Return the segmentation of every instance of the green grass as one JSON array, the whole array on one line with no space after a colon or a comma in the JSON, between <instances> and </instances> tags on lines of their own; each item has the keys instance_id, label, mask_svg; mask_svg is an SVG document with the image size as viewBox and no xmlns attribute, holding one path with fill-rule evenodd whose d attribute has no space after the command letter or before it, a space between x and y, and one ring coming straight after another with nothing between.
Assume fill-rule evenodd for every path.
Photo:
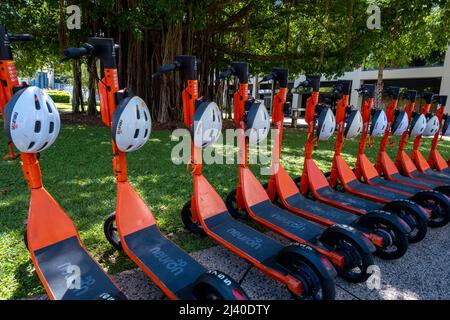
<instances>
[{"instance_id":1,"label":"green grass","mask_svg":"<svg viewBox=\"0 0 450 320\"><path fill-rule=\"evenodd\" d=\"M71 103L55 103L58 109L62 111L72 111L72 107ZM98 111L100 111L100 107L99 103L97 103L97 107ZM85 105L85 108L87 108L87 105Z\"/></svg>"},{"instance_id":2,"label":"green grass","mask_svg":"<svg viewBox=\"0 0 450 320\"><path fill-rule=\"evenodd\" d=\"M47 189L66 211L75 224L86 247L108 272L113 273L132 268L136 265L122 253L115 252L103 236L102 225L107 215L114 211L116 191L111 166L111 149L109 131L105 128L96 128L81 126L64 126L55 145L40 155L44 183ZM184 165L174 165L170 160L171 149L177 142L170 141L170 131L154 131L150 140L141 150L128 155L129 180L150 207L155 215L162 231L187 251L199 250L213 245L213 240L201 239L186 232L183 227L179 214L182 207L191 194L192 181ZM14 299L41 293L43 289L36 275L23 242L22 236L29 203L29 192L23 178L19 163L0 159L0 299ZM291 175L300 175L304 152L305 131L286 130L282 162ZM206 176L223 198L237 184L237 165L210 165L203 168ZM333 141L321 142L314 156L322 170L328 171L333 152ZM349 163L354 164L357 148L357 141L346 141L343 154ZM442 141L440 150L446 160L450 155L450 142ZM378 140L375 147L367 150L370 159L374 161L378 145ZM6 142L5 136L0 133L0 149L4 154ZM426 156L430 140L426 139L422 145L422 150ZM261 178L257 164L253 170L263 183L267 180L267 176ZM389 153L393 156L397 149L389 147Z\"/></svg>"}]
</instances>

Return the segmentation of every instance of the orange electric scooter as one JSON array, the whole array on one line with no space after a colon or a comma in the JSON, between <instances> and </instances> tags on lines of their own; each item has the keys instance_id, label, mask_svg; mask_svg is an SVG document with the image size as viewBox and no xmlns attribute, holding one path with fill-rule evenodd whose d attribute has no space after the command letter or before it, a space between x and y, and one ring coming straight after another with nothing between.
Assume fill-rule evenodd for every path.
<instances>
[{"instance_id":1,"label":"orange electric scooter","mask_svg":"<svg viewBox=\"0 0 450 320\"><path fill-rule=\"evenodd\" d=\"M443 194L437 191L429 190L423 190L419 188L402 184L381 178L375 167L365 154L365 150L371 115L373 102L374 98L375 86L370 84L362 87L360 92L363 96L363 101L361 109L363 124L357 159L355 166L354 172L357 178L362 181L371 186L368 191L373 193L377 191L374 187L378 188L379 195L383 197L387 194L393 194L397 196L402 194L406 196L411 200L428 210L430 214L428 222L428 226L433 227L441 227L447 224L450 220L450 203L448 198ZM387 124L380 145L379 154L386 154L386 150L389 143L389 138L392 131L392 125L400 93L399 87L389 87L385 91L392 99L388 105L386 111ZM426 228L416 228L415 233L423 232ZM417 223L421 223L421 221L407 221L411 225ZM403 220L411 219L411 216L402 216ZM425 234L417 234L416 239L423 237ZM361 192L368 192L364 188ZM356 189L360 189L360 184Z\"/></svg>"},{"instance_id":2,"label":"orange electric scooter","mask_svg":"<svg viewBox=\"0 0 450 320\"><path fill-rule=\"evenodd\" d=\"M2 115L2 119L5 120L4 108L14 93L15 88L19 87L18 77L17 74L10 44L11 42L28 41L32 41L33 36L26 34L8 34L5 26L0 25L0 111ZM9 140L8 144L9 154L3 157L6 159L17 159L12 143Z\"/></svg>"},{"instance_id":3,"label":"orange electric scooter","mask_svg":"<svg viewBox=\"0 0 450 320\"><path fill-rule=\"evenodd\" d=\"M438 98L438 103L439 107L437 108L436 115L439 119L440 129L434 136L432 142L429 154L427 161L431 168L444 173L450 176L450 168L445 160L442 156L437 149L437 147L442 128L442 123L446 106L447 100L447 95L439 95Z\"/></svg>"},{"instance_id":4,"label":"orange electric scooter","mask_svg":"<svg viewBox=\"0 0 450 320\"><path fill-rule=\"evenodd\" d=\"M350 81L344 80L340 80L334 89L340 98L337 103L336 112L337 134L335 145L335 151L332 164L329 181L331 187L336 188L339 182L345 192L355 196L383 204L387 207L394 208L396 215L406 222L410 227L409 241L413 243L423 239L427 231L428 213L420 206L411 200L412 198L402 193L391 191L387 191L378 187L362 183L358 179L350 167L345 161L341 154L345 139L344 136L346 113L350 91Z\"/></svg>"},{"instance_id":5,"label":"orange electric scooter","mask_svg":"<svg viewBox=\"0 0 450 320\"><path fill-rule=\"evenodd\" d=\"M302 244L283 245L279 242L252 228L233 219L221 198L204 176L202 172L202 148L192 142L190 167L193 178L193 194L190 201L186 203L182 210L182 220L188 230L201 235L207 235L237 255L251 263L240 282L242 282L249 269L255 266L267 275L284 284L296 299L334 299L335 293L335 287L334 278L336 274L334 268L327 259L310 246ZM173 63L161 66L156 75L177 70L181 72L183 81L187 81L187 86L183 91L183 116L186 127L193 131L196 125L196 116L204 104L198 99L197 60L195 56L177 56ZM247 76L247 63L237 63L235 72L242 73L243 78ZM247 86L241 87L241 91L247 91Z\"/></svg>"},{"instance_id":6,"label":"orange electric scooter","mask_svg":"<svg viewBox=\"0 0 450 320\"><path fill-rule=\"evenodd\" d=\"M331 226L337 224L347 224L360 231L375 244L377 251L374 253L382 258L389 259L397 258L406 252L407 244L404 248L400 247L392 251L389 245L394 242L392 239L385 239L385 234L394 234L394 238L403 238L403 243L407 242L406 236L401 230L396 223L392 222L389 215L381 211L374 211L364 215L356 215L346 211L307 198L302 195L294 181L287 173L279 162L281 151L284 117L283 107L286 101L287 83L288 72L287 69L274 68L269 76L264 77L263 80L268 80L273 79L274 84L279 83L280 87L278 93L273 97L272 120L276 134L274 146L272 174L267 185L267 191L269 196L272 201L280 204L289 211L299 215L307 219L325 226ZM310 117L312 110L308 109L308 117ZM313 136L313 132L308 133Z\"/></svg>"},{"instance_id":7,"label":"orange electric scooter","mask_svg":"<svg viewBox=\"0 0 450 320\"><path fill-rule=\"evenodd\" d=\"M414 162L404 150L408 140L409 134L405 132L402 136L398 149L395 161L395 165L400 173L406 177L414 180L416 184L434 187L439 186L438 192L442 189L448 189L449 183L449 178L440 178L421 172ZM420 162L422 169L429 168L432 172L425 160L425 163L419 160L424 157L417 156L417 149L420 145L421 137L419 136L414 139L413 154L416 158L416 163ZM425 100L425 103L421 110L421 114L427 114L431 106L432 98L432 93L425 93L420 96ZM415 105L415 95L411 98L410 103L405 110L407 113L411 123ZM442 192L449 196L448 192L442 191ZM379 161L377 163L378 166Z\"/></svg>"},{"instance_id":8,"label":"orange electric scooter","mask_svg":"<svg viewBox=\"0 0 450 320\"><path fill-rule=\"evenodd\" d=\"M411 159L415 165L418 171L423 174L423 178L428 180L441 182L447 184L445 185L450 185L450 176L443 172L437 171L432 170L432 169L425 158L420 151L419 148L421 142L422 136L420 135L414 138L413 149L411 155ZM426 116L429 114L432 102L439 99L439 96L434 95L430 93L427 93L422 96L426 102L424 106L421 109L421 113Z\"/></svg>"},{"instance_id":9,"label":"orange electric scooter","mask_svg":"<svg viewBox=\"0 0 450 320\"><path fill-rule=\"evenodd\" d=\"M157 226L155 218L149 208L127 180L127 172L126 153L119 150L115 141L112 139L113 159L113 168L116 179L117 189L116 211L107 218L104 225L105 236L116 249L123 249L126 253L158 286L169 299L200 300L246 300L247 296L236 282L230 277L219 271L209 271L171 241L161 234ZM129 94L127 90L119 90L119 86L116 61L116 51L118 47L111 38L92 37L87 42L82 48L70 48L65 50L65 56L63 60L74 59L89 55L100 59L104 67L104 78L98 82L102 120L111 129L114 112L118 106ZM144 112L141 117L151 117ZM135 107L131 105L126 107Z\"/></svg>"},{"instance_id":10,"label":"orange electric scooter","mask_svg":"<svg viewBox=\"0 0 450 320\"><path fill-rule=\"evenodd\" d=\"M102 268L87 252L81 241L74 225L64 211L43 186L40 166L37 157L37 153L27 153L21 152L20 155L23 174L31 192L31 196L25 236L25 242L28 249L37 274L50 298L56 300L107 300L126 299L124 295ZM40 126L40 119L30 123L21 122L19 113L14 111L14 107L26 90L32 88L21 88L11 98L5 108L5 130L8 136L12 139L12 130L32 126L34 132L41 134L44 127ZM34 102L29 105L30 113L36 110L43 110L38 97L35 92ZM53 128L60 125L53 120L48 127ZM51 113L57 112L56 108L46 104Z\"/></svg>"},{"instance_id":11,"label":"orange electric scooter","mask_svg":"<svg viewBox=\"0 0 450 320\"><path fill-rule=\"evenodd\" d=\"M411 177L401 175L399 171L402 167L402 162L404 163L405 167L410 168L412 172L416 171L414 164L404 151L409 135L409 130L406 130L402 135L398 147L398 151L396 157L395 162L390 158L386 151L380 148L375 166L379 174L383 176L386 180L392 181L403 185L418 188L424 190L436 190L448 196L450 195L449 187L442 184L426 181ZM406 113L410 122L415 106L415 101L417 93L415 90L409 90L401 95L403 98L409 101L404 110Z\"/></svg>"},{"instance_id":12,"label":"orange electric scooter","mask_svg":"<svg viewBox=\"0 0 450 320\"><path fill-rule=\"evenodd\" d=\"M239 176L237 188L229 193L226 202L228 210L233 216L237 218L247 215L260 224L271 230L276 232L287 238L297 242L310 245L332 262L343 279L352 282L364 282L368 276L367 269L372 263L371 253L375 251L373 244L359 231L347 225L341 225L323 226L281 208L273 204L263 186L253 174L247 165L250 140L246 135L254 130L250 125L252 108L265 107L249 100L247 90L248 65L244 63L245 69L240 72L232 72L231 74L237 76L239 81L239 88L234 95L234 120L238 128L238 141L240 158L238 172ZM238 70L235 62L230 70ZM281 95L285 95L287 90L281 89ZM282 83L286 89L287 83ZM282 71L287 75L287 70Z\"/></svg>"}]
</instances>

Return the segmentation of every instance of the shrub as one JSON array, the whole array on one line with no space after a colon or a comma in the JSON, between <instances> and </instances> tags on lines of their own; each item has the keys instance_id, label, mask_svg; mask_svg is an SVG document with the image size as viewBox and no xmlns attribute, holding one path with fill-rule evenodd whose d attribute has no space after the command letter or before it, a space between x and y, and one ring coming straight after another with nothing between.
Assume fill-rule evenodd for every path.
<instances>
[{"instance_id":1,"label":"shrub","mask_svg":"<svg viewBox=\"0 0 450 320\"><path fill-rule=\"evenodd\" d=\"M51 90L46 90L47 93L52 99L55 103L70 103L70 101L71 97L69 93L65 91Z\"/></svg>"}]
</instances>

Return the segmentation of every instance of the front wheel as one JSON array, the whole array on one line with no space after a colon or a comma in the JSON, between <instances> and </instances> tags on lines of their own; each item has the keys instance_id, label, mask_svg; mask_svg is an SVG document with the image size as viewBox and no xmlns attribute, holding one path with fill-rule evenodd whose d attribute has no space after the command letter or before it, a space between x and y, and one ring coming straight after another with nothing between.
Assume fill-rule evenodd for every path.
<instances>
[{"instance_id":1,"label":"front wheel","mask_svg":"<svg viewBox=\"0 0 450 320\"><path fill-rule=\"evenodd\" d=\"M206 236L206 232L203 229L203 227L194 221L193 218L191 210L191 201L188 201L183 207L181 213L181 215L182 221L184 225L191 233L196 234L202 236Z\"/></svg>"},{"instance_id":2,"label":"front wheel","mask_svg":"<svg viewBox=\"0 0 450 320\"><path fill-rule=\"evenodd\" d=\"M245 220L249 220L251 219L248 213L244 210L239 209L237 204L236 189L234 189L227 195L226 202L226 206L229 212L234 218L239 219Z\"/></svg>"},{"instance_id":3,"label":"front wheel","mask_svg":"<svg viewBox=\"0 0 450 320\"><path fill-rule=\"evenodd\" d=\"M118 250L122 250L122 247L116 223L116 217L115 212L112 212L107 218L104 223L104 232L105 236L108 241L114 248Z\"/></svg>"}]
</instances>

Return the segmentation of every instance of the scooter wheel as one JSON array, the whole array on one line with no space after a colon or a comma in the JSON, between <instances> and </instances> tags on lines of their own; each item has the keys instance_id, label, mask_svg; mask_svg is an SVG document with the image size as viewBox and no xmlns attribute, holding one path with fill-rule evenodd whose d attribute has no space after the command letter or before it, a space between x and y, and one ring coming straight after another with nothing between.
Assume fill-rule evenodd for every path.
<instances>
[{"instance_id":1,"label":"scooter wheel","mask_svg":"<svg viewBox=\"0 0 450 320\"><path fill-rule=\"evenodd\" d=\"M386 245L382 248L376 246L376 251L374 254L382 259L386 260L390 260L397 259L401 257L406 253L408 246L408 235L404 234L396 225L392 224L388 221L381 221L379 222L374 222L372 226L366 226L374 233L382 237Z\"/></svg>"},{"instance_id":2,"label":"scooter wheel","mask_svg":"<svg viewBox=\"0 0 450 320\"><path fill-rule=\"evenodd\" d=\"M349 282L354 283L360 283L366 281L370 275L367 271L370 265L373 265L373 258L371 254L367 252L359 245L356 242L349 238L340 237L333 239L335 243L325 243L331 251L333 251L343 256L345 261L344 269L335 267L340 277Z\"/></svg>"},{"instance_id":3,"label":"scooter wheel","mask_svg":"<svg viewBox=\"0 0 450 320\"><path fill-rule=\"evenodd\" d=\"M237 189L233 189L228 195L226 199L226 206L229 212L234 218L239 219L246 220L250 220L250 217L246 211L242 210L241 210L237 207L236 190Z\"/></svg>"},{"instance_id":4,"label":"scooter wheel","mask_svg":"<svg viewBox=\"0 0 450 320\"><path fill-rule=\"evenodd\" d=\"M291 271L293 276L301 281L302 285L302 294L298 295L291 292L294 299L299 300L334 300L335 296L335 283L334 278L330 276L324 277L316 268L313 263L303 256L293 256L286 267Z\"/></svg>"},{"instance_id":5,"label":"scooter wheel","mask_svg":"<svg viewBox=\"0 0 450 320\"><path fill-rule=\"evenodd\" d=\"M116 217L115 212L112 212L107 218L104 223L104 233L106 238L111 245L117 250L121 250L123 249L121 243L116 223Z\"/></svg>"},{"instance_id":6,"label":"scooter wheel","mask_svg":"<svg viewBox=\"0 0 450 320\"><path fill-rule=\"evenodd\" d=\"M450 222L450 203L447 197L439 193L432 192L427 192L423 194L421 192L414 197L414 202L418 204L424 208L430 210L432 213L427 225L433 228L442 227L446 225Z\"/></svg>"},{"instance_id":7,"label":"scooter wheel","mask_svg":"<svg viewBox=\"0 0 450 320\"><path fill-rule=\"evenodd\" d=\"M427 225L428 222L418 215L416 211L405 205L396 206L395 207L391 206L389 209L385 209L396 215L405 222L406 222L411 229L411 231L408 235L408 239L409 243L415 243L419 242L424 239L426 235L428 230Z\"/></svg>"},{"instance_id":8,"label":"scooter wheel","mask_svg":"<svg viewBox=\"0 0 450 320\"><path fill-rule=\"evenodd\" d=\"M182 221L187 230L189 230L191 233L199 235L203 237L206 236L206 232L203 230L202 226L198 224L194 221L192 217L191 206L191 201L188 201L183 207L181 213L181 215Z\"/></svg>"}]
</instances>

